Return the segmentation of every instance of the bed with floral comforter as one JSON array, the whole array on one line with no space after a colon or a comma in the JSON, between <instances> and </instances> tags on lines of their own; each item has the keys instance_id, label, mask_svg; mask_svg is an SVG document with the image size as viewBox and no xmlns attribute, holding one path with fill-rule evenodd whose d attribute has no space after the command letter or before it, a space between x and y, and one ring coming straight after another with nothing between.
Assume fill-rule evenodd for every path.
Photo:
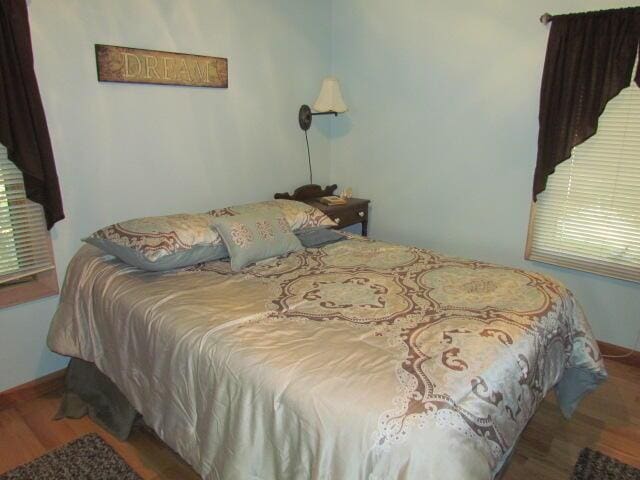
<instances>
[{"instance_id":1,"label":"bed with floral comforter","mask_svg":"<svg viewBox=\"0 0 640 480\"><path fill-rule=\"evenodd\" d=\"M607 377L597 345L574 295L560 283L538 273L440 255L432 251L369 240L352 235L348 240L256 264L238 273L231 272L228 261L215 261L165 273L145 272L126 265L90 246L83 246L69 266L60 304L49 333L49 347L58 353L94 362L120 389L158 435L207 479L491 479L499 472L526 425L549 390L555 387L563 413L570 415L581 397Z\"/></svg>"}]
</instances>

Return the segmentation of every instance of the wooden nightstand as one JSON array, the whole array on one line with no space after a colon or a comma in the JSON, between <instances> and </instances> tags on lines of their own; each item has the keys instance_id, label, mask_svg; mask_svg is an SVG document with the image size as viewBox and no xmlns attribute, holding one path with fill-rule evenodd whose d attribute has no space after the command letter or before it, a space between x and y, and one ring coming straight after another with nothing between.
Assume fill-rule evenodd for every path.
<instances>
[{"instance_id":1,"label":"wooden nightstand","mask_svg":"<svg viewBox=\"0 0 640 480\"><path fill-rule=\"evenodd\" d=\"M334 195L337 185L331 185L322 189L319 185L309 184L297 188L292 195L288 193L276 193L273 198L280 199L297 200L309 204L323 212L337 223L336 229L341 229L358 223L362 223L362 235L367 237L368 231L368 207L371 200L355 198L348 199L347 203L343 205L326 205L318 201L319 197Z\"/></svg>"},{"instance_id":2,"label":"wooden nightstand","mask_svg":"<svg viewBox=\"0 0 640 480\"><path fill-rule=\"evenodd\" d=\"M368 207L371 200L355 198L347 199L347 203L343 205L326 205L315 199L310 199L304 200L304 202L320 210L328 216L338 224L336 229L341 229L358 223L362 223L362 235L367 237L368 231Z\"/></svg>"}]
</instances>

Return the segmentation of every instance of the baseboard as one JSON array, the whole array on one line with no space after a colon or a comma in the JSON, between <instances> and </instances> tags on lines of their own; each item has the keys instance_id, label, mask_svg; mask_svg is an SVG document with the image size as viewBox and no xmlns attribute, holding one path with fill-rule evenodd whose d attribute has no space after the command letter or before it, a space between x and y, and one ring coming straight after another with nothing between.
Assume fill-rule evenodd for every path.
<instances>
[{"instance_id":1,"label":"baseboard","mask_svg":"<svg viewBox=\"0 0 640 480\"><path fill-rule=\"evenodd\" d=\"M13 407L23 402L31 400L52 392L59 390L63 388L66 368L51 373L47 375L5 391L0 392L0 410Z\"/></svg>"},{"instance_id":2,"label":"baseboard","mask_svg":"<svg viewBox=\"0 0 640 480\"><path fill-rule=\"evenodd\" d=\"M600 349L602 355L607 355L616 356L627 355L630 349L626 347L619 346L602 341L597 341L598 345ZM609 359L628 365L640 368L640 352L633 350L631 355L619 358L613 358Z\"/></svg>"}]
</instances>

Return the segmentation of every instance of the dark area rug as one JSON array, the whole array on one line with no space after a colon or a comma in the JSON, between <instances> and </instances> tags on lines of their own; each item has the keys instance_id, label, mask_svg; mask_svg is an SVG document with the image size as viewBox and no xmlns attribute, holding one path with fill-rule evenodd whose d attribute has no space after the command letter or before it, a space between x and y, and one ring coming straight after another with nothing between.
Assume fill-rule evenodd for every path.
<instances>
[{"instance_id":1,"label":"dark area rug","mask_svg":"<svg viewBox=\"0 0 640 480\"><path fill-rule=\"evenodd\" d=\"M572 480L640 480L640 470L612 458L597 451L585 447L581 452L574 469Z\"/></svg>"},{"instance_id":2,"label":"dark area rug","mask_svg":"<svg viewBox=\"0 0 640 480\"><path fill-rule=\"evenodd\" d=\"M97 434L89 434L69 443L9 472L0 475L0 480L114 480L142 480L121 457Z\"/></svg>"}]
</instances>

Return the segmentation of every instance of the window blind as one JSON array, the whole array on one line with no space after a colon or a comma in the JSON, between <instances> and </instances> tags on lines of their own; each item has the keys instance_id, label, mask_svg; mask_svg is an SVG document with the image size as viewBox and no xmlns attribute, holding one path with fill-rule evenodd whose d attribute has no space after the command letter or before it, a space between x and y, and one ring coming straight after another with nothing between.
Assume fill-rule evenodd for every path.
<instances>
[{"instance_id":1,"label":"window blind","mask_svg":"<svg viewBox=\"0 0 640 480\"><path fill-rule=\"evenodd\" d=\"M600 118L597 133L582 144L574 148L571 158L560 164L549 178L546 188L532 208L526 258L618 278L640 282L640 88L633 84L609 102Z\"/></svg>"},{"instance_id":2,"label":"window blind","mask_svg":"<svg viewBox=\"0 0 640 480\"><path fill-rule=\"evenodd\" d=\"M0 144L0 285L22 279L54 268L53 258L51 250L42 207L26 198L22 174L18 169L8 158L6 147Z\"/></svg>"}]
</instances>

